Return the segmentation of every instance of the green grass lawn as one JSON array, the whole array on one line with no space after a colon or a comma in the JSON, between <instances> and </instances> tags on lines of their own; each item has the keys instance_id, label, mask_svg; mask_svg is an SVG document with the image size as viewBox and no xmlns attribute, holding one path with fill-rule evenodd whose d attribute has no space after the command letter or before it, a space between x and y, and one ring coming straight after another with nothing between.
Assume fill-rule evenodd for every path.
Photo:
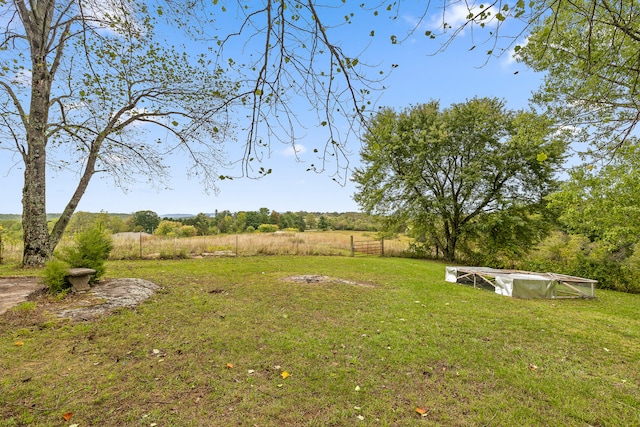
<instances>
[{"instance_id":1,"label":"green grass lawn","mask_svg":"<svg viewBox=\"0 0 640 427\"><path fill-rule=\"evenodd\" d=\"M409 259L366 257L275 257L115 262L109 263L107 277L135 277L149 280L163 287L157 295L133 310L124 310L95 322L75 323L45 320L38 305L24 305L0 317L0 426L354 426L640 426L640 296L598 290L596 300L519 300L444 281L444 264ZM316 274L354 282L301 283L282 280L291 275ZM72 413L68 422L62 415Z\"/></svg>"}]
</instances>

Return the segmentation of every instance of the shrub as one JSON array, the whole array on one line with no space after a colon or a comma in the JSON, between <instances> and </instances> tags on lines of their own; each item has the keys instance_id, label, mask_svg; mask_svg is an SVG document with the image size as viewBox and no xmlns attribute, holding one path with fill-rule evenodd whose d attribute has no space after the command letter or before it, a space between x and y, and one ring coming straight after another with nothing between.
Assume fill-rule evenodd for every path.
<instances>
[{"instance_id":1,"label":"shrub","mask_svg":"<svg viewBox=\"0 0 640 427\"><path fill-rule=\"evenodd\" d=\"M60 259L52 259L46 263L43 272L43 280L48 289L51 294L57 294L71 287L70 283L67 280L67 271L70 265Z\"/></svg>"},{"instance_id":2,"label":"shrub","mask_svg":"<svg viewBox=\"0 0 640 427\"><path fill-rule=\"evenodd\" d=\"M433 258L434 256L432 249L427 243L416 240L415 242L410 242L407 249L402 252L402 256L410 258L427 259Z\"/></svg>"},{"instance_id":3,"label":"shrub","mask_svg":"<svg viewBox=\"0 0 640 427\"><path fill-rule=\"evenodd\" d=\"M186 226L181 226L179 230L179 236L182 237L192 237L196 235L197 234L197 230L195 226L189 225L184 225Z\"/></svg>"},{"instance_id":4,"label":"shrub","mask_svg":"<svg viewBox=\"0 0 640 427\"><path fill-rule=\"evenodd\" d=\"M189 259L189 254L185 248L175 248L171 249L162 249L158 257L163 260L184 259Z\"/></svg>"},{"instance_id":5,"label":"shrub","mask_svg":"<svg viewBox=\"0 0 640 427\"><path fill-rule=\"evenodd\" d=\"M279 227L277 225L273 224L262 224L258 227L257 231L261 233L273 233L277 231L278 231Z\"/></svg>"},{"instance_id":6,"label":"shrub","mask_svg":"<svg viewBox=\"0 0 640 427\"><path fill-rule=\"evenodd\" d=\"M91 283L95 283L106 272L105 262L113 248L113 243L110 236L103 228L96 226L75 235L74 240L74 245L64 248L62 252L61 258L68 263L71 268L90 268L96 271L95 275L91 279Z\"/></svg>"},{"instance_id":7,"label":"shrub","mask_svg":"<svg viewBox=\"0 0 640 427\"><path fill-rule=\"evenodd\" d=\"M520 263L519 268L536 271L551 271L593 279L598 281L598 288L635 293L640 292L640 287L637 283L640 276L640 268L636 267L640 255L624 248L612 248L604 242L600 241L591 242L585 237L556 232L539 244L526 260Z\"/></svg>"}]
</instances>

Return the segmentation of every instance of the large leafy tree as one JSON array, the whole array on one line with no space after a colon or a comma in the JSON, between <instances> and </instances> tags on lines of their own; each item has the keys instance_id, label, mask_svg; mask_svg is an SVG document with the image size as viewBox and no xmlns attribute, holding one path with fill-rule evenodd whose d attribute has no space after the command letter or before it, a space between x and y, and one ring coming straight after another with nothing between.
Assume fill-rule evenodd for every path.
<instances>
[{"instance_id":1,"label":"large leafy tree","mask_svg":"<svg viewBox=\"0 0 640 427\"><path fill-rule=\"evenodd\" d=\"M355 170L354 179L358 187L355 199L365 211L408 222L417 234L423 234L448 261L455 260L459 243L482 245L481 241L470 241L483 234L483 230L510 236L515 232L531 237L532 229L527 227L528 219L542 203L542 198L554 188L554 175L563 157L564 143L551 137L551 122L530 112L513 112L506 109L502 101L490 98L475 98L442 110L437 102L415 106L399 112L386 108L373 118L363 139L361 154L363 167Z\"/></svg>"},{"instance_id":2,"label":"large leafy tree","mask_svg":"<svg viewBox=\"0 0 640 427\"><path fill-rule=\"evenodd\" d=\"M561 185L560 190L550 196L551 206L561 213L559 219L569 232L585 236L594 241L600 241L607 244L611 250L631 247L640 240L640 145L637 138L632 137L627 144L619 149L615 157L601 166L594 164L577 166L570 171L569 178Z\"/></svg>"},{"instance_id":3,"label":"large leafy tree","mask_svg":"<svg viewBox=\"0 0 640 427\"><path fill-rule=\"evenodd\" d=\"M625 144L618 149L616 155L606 161L576 166L569 171L569 176L561 185L558 191L548 196L550 208L559 212L558 221L563 229L542 243L530 259L536 268L557 269L568 274L596 279L601 287L640 293L640 146L636 137L630 137Z\"/></svg>"},{"instance_id":4,"label":"large leafy tree","mask_svg":"<svg viewBox=\"0 0 640 427\"><path fill-rule=\"evenodd\" d=\"M319 113L315 125L327 131L326 144L314 147L320 162L309 167L320 172L332 161L337 180L344 180L348 163L344 143L361 116L375 82L366 79L357 57L348 57L339 45L331 42L330 33L345 22L327 23L321 16L322 4L302 1L268 1L253 6L240 2L204 2L120 0L12 0L0 3L0 108L2 124L1 148L14 152L10 156L24 168L23 208L24 244L23 265L40 265L51 255L93 176L109 172L117 185L125 186L138 176L163 187L168 179L166 159L181 150L193 161L193 171L207 188L215 189L215 181L235 174L220 174L217 166L230 164L225 155L231 148L220 144L229 139L227 115L231 107L245 108L248 113L241 175L262 176L271 171L259 162L269 154L271 138L295 145L301 128L296 112L300 106L297 94ZM46 181L51 168L76 170L79 180L58 222L50 233L46 225ZM152 138L144 133L154 125L168 137ZM334 113L342 114L348 125L334 123ZM182 36L199 45L180 45ZM194 58L184 53L188 50L199 53ZM225 80L225 75L233 75L234 84Z\"/></svg>"},{"instance_id":5,"label":"large leafy tree","mask_svg":"<svg viewBox=\"0 0 640 427\"><path fill-rule=\"evenodd\" d=\"M130 219L135 229L139 229L147 233L153 233L158 226L161 221L160 217L156 212L148 210L142 210L134 213Z\"/></svg>"},{"instance_id":6,"label":"large leafy tree","mask_svg":"<svg viewBox=\"0 0 640 427\"><path fill-rule=\"evenodd\" d=\"M540 20L530 27L531 31L526 43L518 53L518 58L535 70L545 72L544 83L533 99L547 109L547 113L557 119L560 124L581 131L592 143L591 149L608 149L618 146L630 136L640 120L640 8L640 4L634 0L579 0L550 2L551 9L545 18Z\"/></svg>"},{"instance_id":7,"label":"large leafy tree","mask_svg":"<svg viewBox=\"0 0 640 427\"><path fill-rule=\"evenodd\" d=\"M545 113L556 120L558 126L572 129L574 139L589 142L587 152L598 154L616 154L610 150L623 144L640 122L640 60L637 53L640 49L640 5L634 0L498 0L488 2L448 0L438 4L428 3L419 22L434 24L433 17L439 15L438 24L423 33L436 42L429 50L435 53L445 50L463 37L471 50L482 49L487 55L487 61L496 56L511 54L535 70L544 73L544 82L533 98L536 103L546 109ZM408 3L397 1L390 9L399 10ZM398 43L407 39L402 34L392 40ZM418 24L411 35L424 27Z\"/></svg>"},{"instance_id":8,"label":"large leafy tree","mask_svg":"<svg viewBox=\"0 0 640 427\"><path fill-rule=\"evenodd\" d=\"M1 3L2 29L0 36L0 105L2 125L2 147L17 153L24 169L23 206L24 250L23 265L42 265L51 255L93 176L102 172L111 173L117 184L124 184L138 173L153 181L167 178L163 159L173 152L183 150L190 156L196 169L207 183L222 159L218 147L226 126L222 115L236 88L225 80L222 69L210 65L204 56L191 58L176 47L168 46L156 37L154 23L143 2L129 1L124 2L83 0L14 0ZM79 178L67 204L51 232L47 230L46 209L46 184L48 167L76 170ZM170 137L159 141L149 138L144 132L152 126L162 129Z\"/></svg>"},{"instance_id":9,"label":"large leafy tree","mask_svg":"<svg viewBox=\"0 0 640 427\"><path fill-rule=\"evenodd\" d=\"M297 119L301 107L318 112L316 125L326 133L325 144L313 147L319 158L308 169L320 171L332 167L334 180L345 182L349 165L345 140L356 130L371 99L372 91L382 87L380 78L387 71L376 68L370 75L358 45L350 56L341 40L340 29L364 17L399 18L408 2L384 0L373 5L299 0L268 0L254 4L239 1L115 0L11 0L0 3L2 30L0 36L0 104L3 127L0 148L12 149L24 165L23 218L25 229L24 265L40 265L52 252L93 175L109 171L117 184L125 186L137 172L155 183L167 177L164 159L177 150L184 150L192 159L197 173L207 187L215 187L215 180L233 175L219 174L216 167L228 151L217 143L226 136L225 125L219 113L233 104L249 108L241 174L262 176L270 171L259 163L270 154L270 141L274 138L293 145L309 131ZM525 2L500 0L486 4L443 2L443 9L424 7L423 19L432 11L442 16L441 31L426 31L427 37L445 36L443 47L467 28L489 28L485 42L497 46L503 25L513 20L523 20L525 28L549 11L559 0ZM47 164L78 170L78 184L54 230L48 234L45 221ZM140 124L160 126L172 137L157 145L139 135ZM206 54L189 59L179 42L182 34L204 42L201 51ZM362 39L374 40L385 22L380 19L365 30ZM172 25L170 41L157 38L156 25ZM385 42L401 43L408 34L392 34ZM223 81L223 68L234 76L235 86ZM449 12L457 15L463 10L463 21L451 20ZM506 50L493 47L486 51L491 54ZM507 38L506 48L515 44L514 38ZM336 116L346 117L346 123L336 120Z\"/></svg>"}]
</instances>

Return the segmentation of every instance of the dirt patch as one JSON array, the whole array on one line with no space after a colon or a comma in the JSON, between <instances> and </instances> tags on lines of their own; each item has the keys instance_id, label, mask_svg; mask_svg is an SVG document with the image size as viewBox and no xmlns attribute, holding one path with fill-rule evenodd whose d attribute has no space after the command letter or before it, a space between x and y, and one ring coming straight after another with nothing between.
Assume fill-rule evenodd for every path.
<instances>
[{"instance_id":1,"label":"dirt patch","mask_svg":"<svg viewBox=\"0 0 640 427\"><path fill-rule=\"evenodd\" d=\"M360 282L356 282L343 279L335 278L329 276L317 275L298 275L294 276L290 276L283 279L284 281L291 282L303 283L314 284L329 283L346 284L354 285L364 287L374 287L374 285L369 283Z\"/></svg>"},{"instance_id":2,"label":"dirt patch","mask_svg":"<svg viewBox=\"0 0 640 427\"><path fill-rule=\"evenodd\" d=\"M94 285L86 292L76 293L72 292L61 299L56 299L48 294L40 279L35 277L20 277L16 278L0 278L0 316L16 305L29 300L35 301L38 306L50 315L61 318L68 318L74 320L91 320L108 314L118 309L134 307L150 297L160 288L155 283L139 279L132 278L105 280Z\"/></svg>"},{"instance_id":3,"label":"dirt patch","mask_svg":"<svg viewBox=\"0 0 640 427\"><path fill-rule=\"evenodd\" d=\"M42 290L44 286L38 277L5 277L0 279L0 316L9 309L23 302L27 301L30 295Z\"/></svg>"}]
</instances>

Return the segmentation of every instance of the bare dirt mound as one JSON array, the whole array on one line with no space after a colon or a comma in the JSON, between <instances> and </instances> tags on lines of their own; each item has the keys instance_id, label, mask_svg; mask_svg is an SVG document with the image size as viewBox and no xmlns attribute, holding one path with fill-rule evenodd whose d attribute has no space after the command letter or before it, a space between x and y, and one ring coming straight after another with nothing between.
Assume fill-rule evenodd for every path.
<instances>
[{"instance_id":1,"label":"bare dirt mound","mask_svg":"<svg viewBox=\"0 0 640 427\"><path fill-rule=\"evenodd\" d=\"M283 279L284 281L301 283L316 284L326 283L331 284L331 283L340 284L347 284L359 286L364 287L374 287L374 285L370 283L358 282L351 281L343 279L335 278L329 276L319 275L304 275L290 276Z\"/></svg>"}]
</instances>

